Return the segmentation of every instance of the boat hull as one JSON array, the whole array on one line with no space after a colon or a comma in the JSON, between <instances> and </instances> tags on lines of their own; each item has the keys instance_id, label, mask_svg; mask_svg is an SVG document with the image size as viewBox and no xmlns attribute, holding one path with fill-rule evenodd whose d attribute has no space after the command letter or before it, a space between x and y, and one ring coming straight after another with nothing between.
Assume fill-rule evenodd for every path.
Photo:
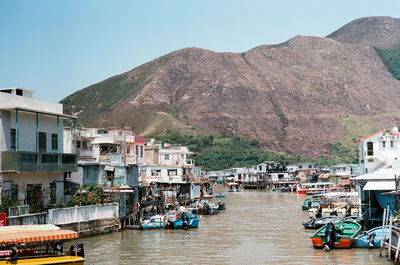
<instances>
[{"instance_id":1,"label":"boat hull","mask_svg":"<svg viewBox=\"0 0 400 265\"><path fill-rule=\"evenodd\" d=\"M354 239L340 239L339 241L334 243L334 248L352 248L355 244ZM313 247L316 248L324 248L326 244L325 244L321 238L310 238L312 239Z\"/></svg>"},{"instance_id":2,"label":"boat hull","mask_svg":"<svg viewBox=\"0 0 400 265\"><path fill-rule=\"evenodd\" d=\"M7 264L26 264L37 265L41 264L43 265L52 264L73 265L83 265L85 260L84 258L77 256L62 256L58 257L49 257L39 258L19 259L10 261L0 261L0 265Z\"/></svg>"}]
</instances>

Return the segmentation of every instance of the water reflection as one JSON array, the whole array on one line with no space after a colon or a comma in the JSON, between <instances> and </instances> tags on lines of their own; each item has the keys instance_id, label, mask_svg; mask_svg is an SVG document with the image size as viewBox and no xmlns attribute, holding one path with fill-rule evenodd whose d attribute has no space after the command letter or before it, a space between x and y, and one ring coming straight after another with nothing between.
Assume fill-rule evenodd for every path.
<instances>
[{"instance_id":1,"label":"water reflection","mask_svg":"<svg viewBox=\"0 0 400 265\"><path fill-rule=\"evenodd\" d=\"M159 264L163 263L172 264L276 264L280 263L289 264L390 264L385 258L379 258L379 250L358 249L344 250L333 250L327 253L319 249L314 250L309 237L313 230L305 230L301 223L308 218L307 213L302 211L300 207L304 197L300 197L295 194L267 192L240 192L238 193L228 193L225 201L228 209L215 216L201 216L199 228L187 231L183 230L154 230L142 231L130 230L83 239L87 256L87 264Z\"/></svg>"}]
</instances>

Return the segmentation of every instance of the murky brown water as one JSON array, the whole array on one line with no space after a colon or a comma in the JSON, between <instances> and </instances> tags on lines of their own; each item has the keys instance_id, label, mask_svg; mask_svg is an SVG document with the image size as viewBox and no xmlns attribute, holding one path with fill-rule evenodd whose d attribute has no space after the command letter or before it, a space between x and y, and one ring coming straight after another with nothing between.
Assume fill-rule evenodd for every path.
<instances>
[{"instance_id":1,"label":"murky brown water","mask_svg":"<svg viewBox=\"0 0 400 265\"><path fill-rule=\"evenodd\" d=\"M227 209L214 216L201 216L199 228L187 231L183 230L156 230L144 231L130 230L82 239L85 244L87 264L247 264L381 264L391 264L384 258L379 258L379 250L358 249L354 248L349 250L333 250L327 253L319 249L313 249L311 241L309 237L313 230L305 230L302 225L303 221L307 219L307 212L301 210L301 204L304 198L295 194L267 192L245 192L227 193L227 198L223 199L226 203Z\"/></svg>"}]
</instances>

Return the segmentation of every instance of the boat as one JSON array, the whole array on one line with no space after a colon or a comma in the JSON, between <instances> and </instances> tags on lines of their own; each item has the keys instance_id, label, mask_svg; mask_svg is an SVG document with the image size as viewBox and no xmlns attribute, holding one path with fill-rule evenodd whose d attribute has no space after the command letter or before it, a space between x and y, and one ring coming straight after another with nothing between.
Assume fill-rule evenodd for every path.
<instances>
[{"instance_id":1,"label":"boat","mask_svg":"<svg viewBox=\"0 0 400 265\"><path fill-rule=\"evenodd\" d=\"M166 223L166 219L161 215L152 215L148 216L145 216L140 223L141 230L142 229L144 230L149 229L162 229L165 227Z\"/></svg>"},{"instance_id":2,"label":"boat","mask_svg":"<svg viewBox=\"0 0 400 265\"><path fill-rule=\"evenodd\" d=\"M200 214L209 215L216 214L218 213L219 205L218 205L206 200L202 200L191 204L187 207L188 211L193 214Z\"/></svg>"},{"instance_id":3,"label":"boat","mask_svg":"<svg viewBox=\"0 0 400 265\"><path fill-rule=\"evenodd\" d=\"M319 206L317 205L322 203L322 199L321 201L320 199L311 197L312 198L308 198L304 200L302 206L302 210L309 210L309 209L318 207Z\"/></svg>"},{"instance_id":4,"label":"boat","mask_svg":"<svg viewBox=\"0 0 400 265\"><path fill-rule=\"evenodd\" d=\"M281 189L276 187L274 189L273 187L271 191L276 192L281 192Z\"/></svg>"},{"instance_id":5,"label":"boat","mask_svg":"<svg viewBox=\"0 0 400 265\"><path fill-rule=\"evenodd\" d=\"M324 193L332 191L339 191L341 187L336 186L336 184L331 182L318 182L314 183L300 183L298 184L296 192L299 194L307 194L311 195Z\"/></svg>"},{"instance_id":6,"label":"boat","mask_svg":"<svg viewBox=\"0 0 400 265\"><path fill-rule=\"evenodd\" d=\"M381 246L381 242L382 238L388 238L389 236L389 230L388 226L384 227L383 226L379 226L372 229L368 231L363 232L358 236L355 239L355 247L362 248L377 248Z\"/></svg>"},{"instance_id":7,"label":"boat","mask_svg":"<svg viewBox=\"0 0 400 265\"><path fill-rule=\"evenodd\" d=\"M226 196L226 195L222 193L219 193L214 196L217 198L225 198Z\"/></svg>"},{"instance_id":8,"label":"boat","mask_svg":"<svg viewBox=\"0 0 400 265\"><path fill-rule=\"evenodd\" d=\"M323 248L327 251L333 248L352 248L355 244L354 238L358 235L361 229L361 225L355 221L346 220L335 224L333 223L329 223L318 230L310 236L314 248Z\"/></svg>"},{"instance_id":9,"label":"boat","mask_svg":"<svg viewBox=\"0 0 400 265\"><path fill-rule=\"evenodd\" d=\"M314 194L313 198L321 200L322 203L317 203L311 208L308 209L309 216L318 218L323 217L336 216L343 217L350 216L354 216L358 215L358 208L357 206L358 196L357 192L331 192L323 194L315 195Z\"/></svg>"},{"instance_id":10,"label":"boat","mask_svg":"<svg viewBox=\"0 0 400 265\"><path fill-rule=\"evenodd\" d=\"M344 217L332 216L328 216L330 217L312 218L309 221L303 222L303 225L305 229L318 229L331 222L332 223L338 223L345 220L355 221L355 222L359 223L361 222L361 218L357 216L351 216L343 218Z\"/></svg>"},{"instance_id":11,"label":"boat","mask_svg":"<svg viewBox=\"0 0 400 265\"><path fill-rule=\"evenodd\" d=\"M64 241L77 238L77 232L70 230L60 229L59 227L52 225L24 225L20 226L10 226L0 227L0 264L46 264L81 265L85 262L83 243L77 244L71 244L64 252Z\"/></svg>"},{"instance_id":12,"label":"boat","mask_svg":"<svg viewBox=\"0 0 400 265\"><path fill-rule=\"evenodd\" d=\"M181 229L198 228L199 222L197 215L186 212L176 211L171 211L166 214L167 223L165 227L167 228L176 229Z\"/></svg>"},{"instance_id":13,"label":"boat","mask_svg":"<svg viewBox=\"0 0 400 265\"><path fill-rule=\"evenodd\" d=\"M238 192L240 191L239 184L234 182L230 182L232 183L228 183L229 187L228 191L231 192L236 192L234 191Z\"/></svg>"},{"instance_id":14,"label":"boat","mask_svg":"<svg viewBox=\"0 0 400 265\"><path fill-rule=\"evenodd\" d=\"M331 216L333 217L312 218L309 221L303 222L303 225L305 229L317 229L322 227L331 222L332 223L336 223L343 220L343 218L335 216Z\"/></svg>"}]
</instances>

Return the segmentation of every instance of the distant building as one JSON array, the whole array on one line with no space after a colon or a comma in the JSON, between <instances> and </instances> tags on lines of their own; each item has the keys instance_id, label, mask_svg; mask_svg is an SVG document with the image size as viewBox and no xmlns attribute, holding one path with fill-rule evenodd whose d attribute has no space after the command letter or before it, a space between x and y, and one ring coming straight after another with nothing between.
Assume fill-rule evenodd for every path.
<instances>
[{"instance_id":1,"label":"distant building","mask_svg":"<svg viewBox=\"0 0 400 265\"><path fill-rule=\"evenodd\" d=\"M46 205L64 203L64 175L77 171L77 159L73 148L67 151L63 149L63 127L64 121L73 125L77 117L63 114L63 104L40 100L33 98L33 91L20 88L0 89L0 174L2 195L9 197L20 204L29 204L36 211L42 211ZM74 136L70 135L69 141L73 142Z\"/></svg>"}]
</instances>

